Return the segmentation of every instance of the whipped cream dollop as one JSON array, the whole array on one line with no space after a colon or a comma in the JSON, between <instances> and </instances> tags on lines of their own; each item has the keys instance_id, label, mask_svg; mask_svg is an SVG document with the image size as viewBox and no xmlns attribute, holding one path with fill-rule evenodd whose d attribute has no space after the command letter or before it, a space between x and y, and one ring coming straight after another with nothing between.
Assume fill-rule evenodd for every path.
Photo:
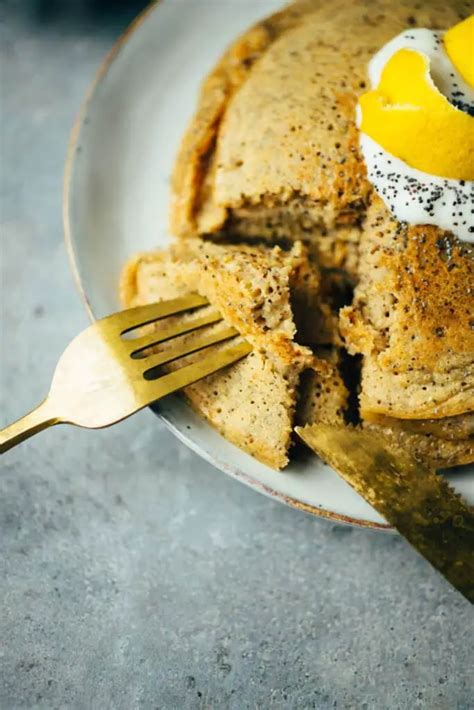
<instances>
[{"instance_id":1,"label":"whipped cream dollop","mask_svg":"<svg viewBox=\"0 0 474 710\"><path fill-rule=\"evenodd\" d=\"M454 233L459 239L474 243L474 181L450 179L433 176L409 166L404 162L388 153L368 135L360 134L360 145L366 164L369 179L376 191L399 221L404 221L414 225L430 224Z\"/></svg>"},{"instance_id":2,"label":"whipped cream dollop","mask_svg":"<svg viewBox=\"0 0 474 710\"><path fill-rule=\"evenodd\" d=\"M390 41L374 56L369 65L369 76L373 91L367 102L362 96L356 118L360 129L360 147L365 160L369 179L377 192L397 219L415 225L431 224L454 233L459 239L474 243L474 180L459 178L457 172L446 177L443 170L449 163L450 150L462 157L456 165L463 165L471 178L472 167L472 145L474 124L474 90L453 64L443 43L443 33L426 29L412 29L402 33ZM426 132L414 126L416 120L421 127L420 117L423 111L430 118L430 111L436 111L439 105L441 110L435 118L440 122L446 120L446 130L435 132L440 143L432 150L433 155L443 146L445 163L432 159L428 137L430 123L426 123ZM404 67L410 63L410 56L399 50L411 50L426 58L427 76L396 76L397 66ZM420 169L414 165L426 156L430 172ZM413 120L413 136L410 144L406 128ZM403 128L400 119L400 139L397 138L397 116L404 120ZM396 153L399 140L400 146L398 157ZM390 61L392 67L384 73ZM397 53L401 61L396 65ZM378 96L377 87L382 87ZM386 148L380 144L385 141Z\"/></svg>"}]
</instances>

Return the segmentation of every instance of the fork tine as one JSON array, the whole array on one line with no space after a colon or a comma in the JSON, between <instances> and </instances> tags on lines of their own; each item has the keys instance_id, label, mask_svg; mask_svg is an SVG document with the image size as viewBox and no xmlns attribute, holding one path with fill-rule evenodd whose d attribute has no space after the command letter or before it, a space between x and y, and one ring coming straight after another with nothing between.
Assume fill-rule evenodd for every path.
<instances>
[{"instance_id":1,"label":"fork tine","mask_svg":"<svg viewBox=\"0 0 474 710\"><path fill-rule=\"evenodd\" d=\"M236 362L249 354L252 350L252 346L248 343L244 341L236 344L230 345L217 353L212 354L195 363L186 366L152 381L147 382L145 391L149 398L149 404L167 395L180 390L185 387L198 381Z\"/></svg>"},{"instance_id":2,"label":"fork tine","mask_svg":"<svg viewBox=\"0 0 474 710\"><path fill-rule=\"evenodd\" d=\"M135 307L109 317L104 320L118 325L120 334L124 334L134 329L169 316L181 313L184 311L208 305L208 300L197 294L191 294L186 296L174 299L142 306Z\"/></svg>"},{"instance_id":3,"label":"fork tine","mask_svg":"<svg viewBox=\"0 0 474 710\"><path fill-rule=\"evenodd\" d=\"M171 339L198 329L204 326L216 323L222 320L221 314L216 311L212 311L202 317L179 323L168 328L148 334L140 338L127 341L124 343L131 357L135 357L145 350L153 346Z\"/></svg>"},{"instance_id":4,"label":"fork tine","mask_svg":"<svg viewBox=\"0 0 474 710\"><path fill-rule=\"evenodd\" d=\"M141 359L137 362L137 366L147 366L143 374L145 375L159 366L172 362L178 359L224 341L235 337L239 335L238 331L231 327L228 327L215 334L198 338L184 344L180 347L172 348L160 353L154 354L147 358Z\"/></svg>"}]
</instances>

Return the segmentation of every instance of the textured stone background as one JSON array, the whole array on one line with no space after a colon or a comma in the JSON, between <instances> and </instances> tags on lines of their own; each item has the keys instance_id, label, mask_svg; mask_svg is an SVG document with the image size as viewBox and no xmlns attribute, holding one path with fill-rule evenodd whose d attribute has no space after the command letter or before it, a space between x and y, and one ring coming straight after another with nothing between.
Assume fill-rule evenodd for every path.
<instances>
[{"instance_id":1,"label":"textured stone background","mask_svg":"<svg viewBox=\"0 0 474 710\"><path fill-rule=\"evenodd\" d=\"M335 708L463 710L473 706L472 678L473 626L472 608L397 537L332 525L267 500L213 469L185 448L147 411L112 429L94 433L66 428L52 429L2 458L0 484L0 707L5 710L20 708L233 708ZM61 186L64 156L72 118L98 63L134 10L131 3L96 9L83 3L1 2L1 317L1 418L5 423L33 406L45 393L54 364L64 345L87 322L73 286L62 241Z\"/></svg>"}]
</instances>

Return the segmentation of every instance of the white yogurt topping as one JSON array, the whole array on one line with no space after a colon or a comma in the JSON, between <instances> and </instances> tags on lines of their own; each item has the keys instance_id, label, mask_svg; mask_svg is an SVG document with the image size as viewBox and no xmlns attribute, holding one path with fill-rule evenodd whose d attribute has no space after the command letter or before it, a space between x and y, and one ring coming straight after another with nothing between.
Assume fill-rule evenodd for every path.
<instances>
[{"instance_id":1,"label":"white yogurt topping","mask_svg":"<svg viewBox=\"0 0 474 710\"><path fill-rule=\"evenodd\" d=\"M431 224L454 233L459 239L474 243L474 181L442 178L414 168L392 155L367 135L360 132L360 147L365 160L369 179L377 192L397 219L414 225ZM425 29L414 29L402 33L390 41L374 56L369 65L369 75L373 88L378 85L383 68L391 56L400 49L407 48L422 52L429 57L431 77L439 90L459 109L474 116L474 91L458 73L444 50L441 33ZM358 106L357 121L359 126L360 111Z\"/></svg>"},{"instance_id":2,"label":"white yogurt topping","mask_svg":"<svg viewBox=\"0 0 474 710\"><path fill-rule=\"evenodd\" d=\"M361 132L360 145L366 164L369 179L384 202L399 221L404 221L414 225L430 224L453 232L459 239L474 243L474 181L466 181L436 177L411 167L386 151L370 137Z\"/></svg>"}]
</instances>

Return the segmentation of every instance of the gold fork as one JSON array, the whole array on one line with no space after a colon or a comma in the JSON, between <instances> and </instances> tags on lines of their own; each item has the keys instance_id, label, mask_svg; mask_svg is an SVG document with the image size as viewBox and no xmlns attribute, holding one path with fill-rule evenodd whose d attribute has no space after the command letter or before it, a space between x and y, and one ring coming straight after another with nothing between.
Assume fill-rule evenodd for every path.
<instances>
[{"instance_id":1,"label":"gold fork","mask_svg":"<svg viewBox=\"0 0 474 710\"><path fill-rule=\"evenodd\" d=\"M165 396L200 380L245 357L253 348L243 340L225 345L217 351L206 354L198 361L152 379L155 369L216 344L235 339L239 334L233 327L225 327L209 334L204 332L197 337L158 353L150 351L153 346L222 321L220 313L213 310L202 315L174 323L158 331L134 339L122 337L136 329L168 317L199 309L210 304L205 298L195 294L184 297L134 308L114 314L96 322L77 336L64 351L55 370L49 395L37 408L19 420L0 431L0 454L4 452L45 428L63 423L94 429L108 426L120 421Z\"/></svg>"}]
</instances>

